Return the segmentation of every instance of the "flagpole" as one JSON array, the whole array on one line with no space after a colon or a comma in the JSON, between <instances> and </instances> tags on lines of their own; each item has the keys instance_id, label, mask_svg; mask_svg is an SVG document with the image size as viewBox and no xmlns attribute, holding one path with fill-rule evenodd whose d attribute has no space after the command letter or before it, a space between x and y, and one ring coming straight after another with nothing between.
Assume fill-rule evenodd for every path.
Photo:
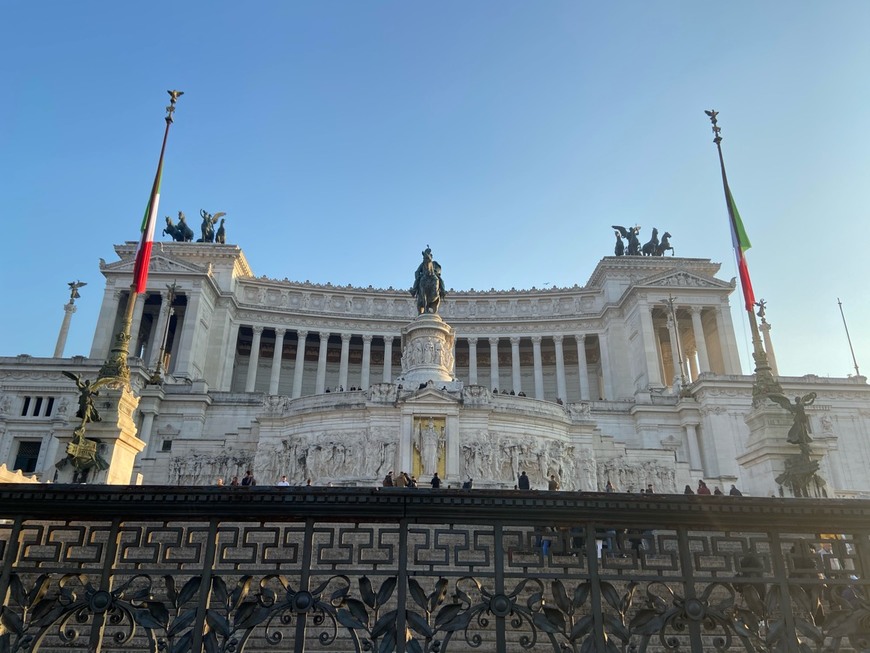
<instances>
[{"instance_id":1,"label":"flagpole","mask_svg":"<svg viewBox=\"0 0 870 653\"><path fill-rule=\"evenodd\" d=\"M856 377L861 377L858 365L855 355L850 336L843 309L842 303L838 297L837 301L839 306L840 311L850 350L853 360L854 368L856 372Z\"/></svg>"},{"instance_id":2,"label":"flagpole","mask_svg":"<svg viewBox=\"0 0 870 653\"><path fill-rule=\"evenodd\" d=\"M761 403L766 395L772 393L782 393L782 388L773 375L766 353L763 348L754 310L754 296L748 278L748 269L738 253L738 265L743 267L740 272L743 286L745 308L750 326L753 348L753 357L755 364L755 381L753 385L753 406ZM721 130L718 126L717 121L718 112L714 110L705 111L711 121L714 137L713 141L716 145L719 159L726 204L731 224L732 236L735 240L736 253L740 250L736 242L738 237L737 230L737 221L734 214L735 210L727 179L721 143Z\"/></svg>"},{"instance_id":3,"label":"flagpole","mask_svg":"<svg viewBox=\"0 0 870 653\"><path fill-rule=\"evenodd\" d=\"M138 295L135 269L134 276L120 332L116 334L114 343L109 355L98 373L98 379L107 378L116 379L117 385L128 385L130 377L130 372L127 360L129 355L129 344L132 336L131 331L133 314ZM156 203L159 197L159 189L169 129L173 121L173 115L178 97L183 93L178 91L167 91L171 97L170 105L166 109L167 114L164 119L166 124L157 169L148 204L148 211L156 211ZM150 261L145 261L146 270ZM146 221L152 216L146 215ZM143 225L143 229L147 229L147 225Z\"/></svg>"}]
</instances>

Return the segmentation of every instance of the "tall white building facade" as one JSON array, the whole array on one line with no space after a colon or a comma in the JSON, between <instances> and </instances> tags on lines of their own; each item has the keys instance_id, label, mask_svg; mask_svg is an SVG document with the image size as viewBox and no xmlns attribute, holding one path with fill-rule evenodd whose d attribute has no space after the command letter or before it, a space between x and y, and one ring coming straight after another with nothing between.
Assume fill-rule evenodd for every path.
<instances>
[{"instance_id":1,"label":"tall white building facade","mask_svg":"<svg viewBox=\"0 0 870 653\"><path fill-rule=\"evenodd\" d=\"M512 488L523 470L541 490L554 475L565 490L602 490L608 480L620 490L639 490L652 484L657 492L678 492L701 479L726 491L733 484L756 496L780 492L775 480L776 457L788 454L788 413L769 421L763 447L746 422L752 407L752 376L742 374L728 302L735 286L716 277L720 265L705 259L665 257L608 257L601 260L585 285L562 289L450 292L439 313L451 330L450 382L402 384L404 331L418 314L408 290L331 286L255 277L242 251L236 246L201 243L156 243L147 290L136 299L130 347L133 391L140 398L134 417L144 449L136 458L131 480L152 484L210 484L253 469L260 483L272 484L284 473L295 483L373 485L389 472L406 471L426 483L436 470L447 484ZM76 387L61 370L95 376L119 329L129 295L135 244L116 246L118 260L101 267L107 283L89 357L0 359L0 462L50 481L76 423ZM863 377L833 379L811 376L779 378L786 395L818 393L809 411L815 455L830 496L870 496L870 388ZM147 384L160 358L167 373L163 385Z\"/></svg>"}]
</instances>

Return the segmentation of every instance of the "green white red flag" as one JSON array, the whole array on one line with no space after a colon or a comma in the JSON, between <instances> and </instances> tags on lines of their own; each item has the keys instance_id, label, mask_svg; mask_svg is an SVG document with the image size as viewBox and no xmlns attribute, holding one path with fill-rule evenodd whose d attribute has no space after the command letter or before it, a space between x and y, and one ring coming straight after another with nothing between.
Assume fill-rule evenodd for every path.
<instances>
[{"instance_id":1,"label":"green white red flag","mask_svg":"<svg viewBox=\"0 0 870 653\"><path fill-rule=\"evenodd\" d=\"M729 187L726 180L725 185L731 229L732 241L737 262L738 270L745 303L746 310L754 311L755 299L744 251L749 249L751 245Z\"/></svg>"},{"instance_id":2,"label":"green white red flag","mask_svg":"<svg viewBox=\"0 0 870 653\"><path fill-rule=\"evenodd\" d=\"M136 254L133 283L136 293L141 293L145 291L146 287L155 229L157 220L163 162L161 153L161 159L159 164L154 186L152 193L145 211L141 227L141 235Z\"/></svg>"}]
</instances>

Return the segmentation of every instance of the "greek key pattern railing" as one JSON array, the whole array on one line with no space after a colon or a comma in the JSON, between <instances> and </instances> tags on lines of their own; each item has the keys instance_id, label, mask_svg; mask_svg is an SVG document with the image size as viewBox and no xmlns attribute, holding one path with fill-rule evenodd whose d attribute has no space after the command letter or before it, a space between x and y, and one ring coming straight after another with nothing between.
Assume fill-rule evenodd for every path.
<instances>
[{"instance_id":1,"label":"greek key pattern railing","mask_svg":"<svg viewBox=\"0 0 870 653\"><path fill-rule=\"evenodd\" d=\"M650 495L376 489L186 488L0 485L0 597L0 652L111 651L191 652L330 651L362 652L545 651L556 653L598 651L860 651L870 649L870 599L866 570L870 561L870 502Z\"/></svg>"}]
</instances>

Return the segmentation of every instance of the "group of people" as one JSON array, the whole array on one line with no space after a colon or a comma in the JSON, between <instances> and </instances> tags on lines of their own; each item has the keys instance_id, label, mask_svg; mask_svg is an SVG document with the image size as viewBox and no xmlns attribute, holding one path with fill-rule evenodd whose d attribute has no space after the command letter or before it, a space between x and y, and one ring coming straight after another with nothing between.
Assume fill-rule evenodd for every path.
<instances>
[{"instance_id":1,"label":"group of people","mask_svg":"<svg viewBox=\"0 0 870 653\"><path fill-rule=\"evenodd\" d=\"M254 486L258 485L251 469L247 469L241 481L238 476L233 476L228 486L235 487L243 486L246 487ZM219 477L216 482L217 487L221 487L225 486L224 478Z\"/></svg>"},{"instance_id":2,"label":"group of people","mask_svg":"<svg viewBox=\"0 0 870 653\"><path fill-rule=\"evenodd\" d=\"M687 495L691 494L706 495L712 495L723 496L724 492L716 485L712 491L703 480L699 480L697 489L693 491L690 485L686 485L683 493ZM733 484L732 484L728 493L731 496L743 496L741 491Z\"/></svg>"},{"instance_id":3,"label":"group of people","mask_svg":"<svg viewBox=\"0 0 870 653\"><path fill-rule=\"evenodd\" d=\"M389 471L382 481L382 487L389 487L410 488L414 489L418 488L418 482L415 476L409 475L402 470L398 475L394 476L393 471ZM432 489L440 489L442 481L436 471L430 481Z\"/></svg>"}]
</instances>

